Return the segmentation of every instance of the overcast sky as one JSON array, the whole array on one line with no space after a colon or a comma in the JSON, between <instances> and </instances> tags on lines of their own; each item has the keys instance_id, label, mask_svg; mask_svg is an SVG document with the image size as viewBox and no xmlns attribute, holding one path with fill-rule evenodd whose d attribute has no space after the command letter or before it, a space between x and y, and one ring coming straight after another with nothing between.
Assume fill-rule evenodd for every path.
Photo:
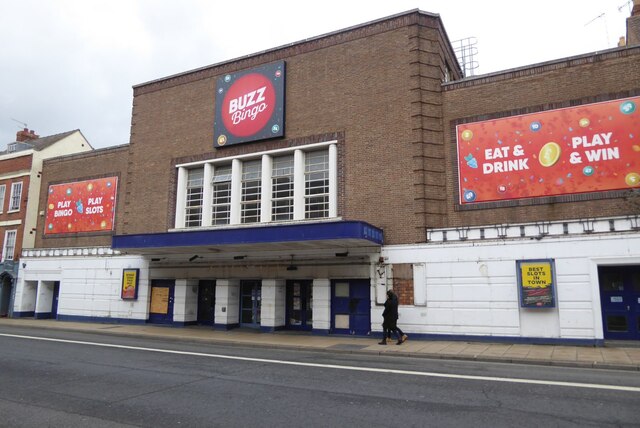
<instances>
[{"instance_id":1,"label":"overcast sky","mask_svg":"<svg viewBox=\"0 0 640 428\"><path fill-rule=\"evenodd\" d=\"M476 75L616 47L619 37L625 35L631 0L545 0L527 1L505 0L370 0L366 1L332 0L315 1L253 0L214 1L204 0L0 0L0 150L15 139L16 132L26 126L42 136L80 129L93 147L100 148L129 142L133 85L291 43L416 8L440 15L451 41L475 36L478 50Z\"/></svg>"}]
</instances>

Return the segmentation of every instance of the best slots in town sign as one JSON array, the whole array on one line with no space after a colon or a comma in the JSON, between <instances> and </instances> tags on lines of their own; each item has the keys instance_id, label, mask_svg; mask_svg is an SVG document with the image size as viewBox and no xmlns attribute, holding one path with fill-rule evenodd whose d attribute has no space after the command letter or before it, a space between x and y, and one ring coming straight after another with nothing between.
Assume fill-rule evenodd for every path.
<instances>
[{"instance_id":1,"label":"best slots in town sign","mask_svg":"<svg viewBox=\"0 0 640 428\"><path fill-rule=\"evenodd\" d=\"M623 99L485 121L457 125L457 144L460 204L468 204L602 191L640 188L640 182L640 96Z\"/></svg>"},{"instance_id":2,"label":"best slots in town sign","mask_svg":"<svg viewBox=\"0 0 640 428\"><path fill-rule=\"evenodd\" d=\"M48 191L45 230L45 235L87 232L113 231L116 201L117 177L104 178L60 184L50 185Z\"/></svg>"},{"instance_id":3,"label":"best slots in town sign","mask_svg":"<svg viewBox=\"0 0 640 428\"><path fill-rule=\"evenodd\" d=\"M217 80L216 97L216 108L214 128L214 147L218 148L224 146L284 136L285 61L279 61L256 68L222 76Z\"/></svg>"}]
</instances>

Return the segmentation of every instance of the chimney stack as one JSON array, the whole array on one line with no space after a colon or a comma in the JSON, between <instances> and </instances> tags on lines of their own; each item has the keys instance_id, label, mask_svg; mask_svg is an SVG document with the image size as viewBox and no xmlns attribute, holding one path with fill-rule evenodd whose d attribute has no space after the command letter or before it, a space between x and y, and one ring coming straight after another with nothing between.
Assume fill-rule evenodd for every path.
<instances>
[{"instance_id":1,"label":"chimney stack","mask_svg":"<svg viewBox=\"0 0 640 428\"><path fill-rule=\"evenodd\" d=\"M627 46L633 46L640 45L640 0L633 0L633 8L630 16L627 20L627 34L626 36Z\"/></svg>"},{"instance_id":2,"label":"chimney stack","mask_svg":"<svg viewBox=\"0 0 640 428\"><path fill-rule=\"evenodd\" d=\"M22 130L17 132L16 137L16 141L19 142L38 139L40 137L32 130L27 129L29 128L25 128Z\"/></svg>"}]
</instances>

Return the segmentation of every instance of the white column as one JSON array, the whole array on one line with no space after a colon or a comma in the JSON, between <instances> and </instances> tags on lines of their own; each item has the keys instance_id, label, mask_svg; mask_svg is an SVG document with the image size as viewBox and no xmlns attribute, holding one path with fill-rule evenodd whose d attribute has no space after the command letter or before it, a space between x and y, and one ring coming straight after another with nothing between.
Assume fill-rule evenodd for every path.
<instances>
[{"instance_id":1,"label":"white column","mask_svg":"<svg viewBox=\"0 0 640 428\"><path fill-rule=\"evenodd\" d=\"M173 321L177 323L187 323L197 321L197 312L198 280L190 279L175 279L173 310Z\"/></svg>"},{"instance_id":2,"label":"white column","mask_svg":"<svg viewBox=\"0 0 640 428\"><path fill-rule=\"evenodd\" d=\"M324 332L328 333L331 323L331 294L330 279L313 279L313 290L312 294L313 298L312 306L313 310L313 330L319 332Z\"/></svg>"},{"instance_id":3,"label":"white column","mask_svg":"<svg viewBox=\"0 0 640 428\"><path fill-rule=\"evenodd\" d=\"M230 224L241 224L240 206L242 187L242 162L238 159L233 159L232 164L231 198L230 217Z\"/></svg>"},{"instance_id":4,"label":"white column","mask_svg":"<svg viewBox=\"0 0 640 428\"><path fill-rule=\"evenodd\" d=\"M277 279L262 279L261 304L261 328L269 330L274 330L285 325L285 281Z\"/></svg>"},{"instance_id":5,"label":"white column","mask_svg":"<svg viewBox=\"0 0 640 428\"><path fill-rule=\"evenodd\" d=\"M372 301L378 304L382 304L386 301L387 281L387 264L379 262L380 258L380 254L374 254L370 256L370 278L373 278L373 282L375 291L375 295L372 299Z\"/></svg>"},{"instance_id":6,"label":"white column","mask_svg":"<svg viewBox=\"0 0 640 428\"><path fill-rule=\"evenodd\" d=\"M37 292L35 309L35 313L36 317L40 314L46 313L50 313L52 309L54 284L50 281L39 281L38 284Z\"/></svg>"},{"instance_id":7,"label":"white column","mask_svg":"<svg viewBox=\"0 0 640 428\"><path fill-rule=\"evenodd\" d=\"M178 174L176 194L176 203L175 228L183 228L185 225L186 192L187 178L188 172L186 168L180 167L178 170Z\"/></svg>"},{"instance_id":8,"label":"white column","mask_svg":"<svg viewBox=\"0 0 640 428\"><path fill-rule=\"evenodd\" d=\"M37 292L37 281L27 281L19 278L15 294L13 312L16 313L28 313L35 312Z\"/></svg>"},{"instance_id":9,"label":"white column","mask_svg":"<svg viewBox=\"0 0 640 428\"><path fill-rule=\"evenodd\" d=\"M303 150L295 150L294 155L294 217L293 215L294 220L303 220L305 217L305 201L304 197L305 189L305 158Z\"/></svg>"},{"instance_id":10,"label":"white column","mask_svg":"<svg viewBox=\"0 0 640 428\"><path fill-rule=\"evenodd\" d=\"M215 316L214 314L216 327L222 327L226 326L231 327L235 327L239 325L239 302L240 280L218 279L216 282L216 287Z\"/></svg>"},{"instance_id":11,"label":"white column","mask_svg":"<svg viewBox=\"0 0 640 428\"><path fill-rule=\"evenodd\" d=\"M203 213L202 226L211 226L212 222L212 193L213 165L208 163L204 165L203 184Z\"/></svg>"},{"instance_id":12,"label":"white column","mask_svg":"<svg viewBox=\"0 0 640 428\"><path fill-rule=\"evenodd\" d=\"M271 185L272 163L273 165L272 157L268 155L262 155L261 176L261 208L260 221L263 223L271 221L272 200L271 199Z\"/></svg>"},{"instance_id":13,"label":"white column","mask_svg":"<svg viewBox=\"0 0 640 428\"><path fill-rule=\"evenodd\" d=\"M337 144L331 144L328 151L329 153L329 212L328 214L330 218L338 216L338 191L337 158Z\"/></svg>"}]
</instances>

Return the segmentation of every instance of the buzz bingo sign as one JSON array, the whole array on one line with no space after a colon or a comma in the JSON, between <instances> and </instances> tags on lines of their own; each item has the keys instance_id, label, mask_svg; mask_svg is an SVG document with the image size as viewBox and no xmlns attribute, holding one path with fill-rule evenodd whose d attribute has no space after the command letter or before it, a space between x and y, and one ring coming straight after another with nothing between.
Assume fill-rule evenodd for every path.
<instances>
[{"instance_id":1,"label":"buzz bingo sign","mask_svg":"<svg viewBox=\"0 0 640 428\"><path fill-rule=\"evenodd\" d=\"M224 75L217 79L216 98L216 108L214 130L214 147L219 148L225 146L284 136L285 61L281 61L264 65L260 67L235 73Z\"/></svg>"},{"instance_id":2,"label":"buzz bingo sign","mask_svg":"<svg viewBox=\"0 0 640 428\"><path fill-rule=\"evenodd\" d=\"M460 205L486 202L640 188L640 96L530 114L457 125L457 144Z\"/></svg>"},{"instance_id":3,"label":"buzz bingo sign","mask_svg":"<svg viewBox=\"0 0 640 428\"><path fill-rule=\"evenodd\" d=\"M79 233L84 232L111 232L114 227L117 187L118 177L113 177L104 178L53 185L49 185L47 200L46 221L44 235Z\"/></svg>"}]
</instances>

